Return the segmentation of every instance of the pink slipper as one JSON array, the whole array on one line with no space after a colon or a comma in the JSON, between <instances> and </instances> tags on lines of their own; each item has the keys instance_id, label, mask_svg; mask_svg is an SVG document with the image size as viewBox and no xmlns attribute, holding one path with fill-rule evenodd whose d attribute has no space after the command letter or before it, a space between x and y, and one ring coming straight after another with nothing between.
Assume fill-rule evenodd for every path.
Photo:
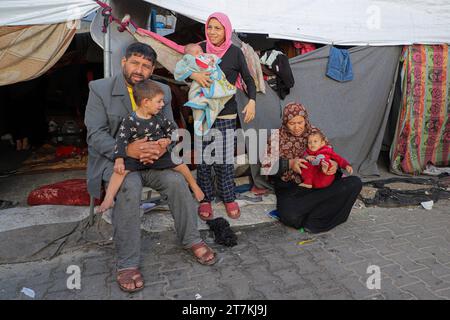
<instances>
[{"instance_id":1,"label":"pink slipper","mask_svg":"<svg viewBox=\"0 0 450 320\"><path fill-rule=\"evenodd\" d=\"M198 214L200 218L201 219L206 221L207 220L211 220L213 217L213 212L212 207L210 202L203 202L202 204L201 202L198 208Z\"/></svg>"},{"instance_id":2,"label":"pink slipper","mask_svg":"<svg viewBox=\"0 0 450 320\"><path fill-rule=\"evenodd\" d=\"M228 217L229 217L232 219L238 219L240 216L240 210L239 206L237 202L233 202L225 203L224 201L224 203ZM233 214L230 212L235 211L237 212Z\"/></svg>"}]
</instances>

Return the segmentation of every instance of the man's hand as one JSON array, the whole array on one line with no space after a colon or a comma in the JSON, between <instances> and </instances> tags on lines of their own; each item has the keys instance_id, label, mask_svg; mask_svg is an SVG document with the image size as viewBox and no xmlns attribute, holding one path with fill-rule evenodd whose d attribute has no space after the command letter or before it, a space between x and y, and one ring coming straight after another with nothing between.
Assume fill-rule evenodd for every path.
<instances>
[{"instance_id":1,"label":"man's hand","mask_svg":"<svg viewBox=\"0 0 450 320\"><path fill-rule=\"evenodd\" d=\"M114 168L114 172L120 175L123 175L125 173L125 169L124 160L123 158L117 158L115 161Z\"/></svg>"},{"instance_id":2,"label":"man's hand","mask_svg":"<svg viewBox=\"0 0 450 320\"><path fill-rule=\"evenodd\" d=\"M169 144L171 143L171 139L167 138L162 138L157 141L160 146L165 149L166 149Z\"/></svg>"},{"instance_id":3,"label":"man's hand","mask_svg":"<svg viewBox=\"0 0 450 320\"><path fill-rule=\"evenodd\" d=\"M162 149L157 141L147 141L147 138L143 138L128 144L127 151L127 155L133 158L138 159L145 164L152 164L155 160L159 159L165 149Z\"/></svg>"},{"instance_id":4,"label":"man's hand","mask_svg":"<svg viewBox=\"0 0 450 320\"><path fill-rule=\"evenodd\" d=\"M338 167L336 162L332 160L329 160L331 167L326 161L322 161L321 164L323 173L327 175L334 175L336 172Z\"/></svg>"},{"instance_id":5,"label":"man's hand","mask_svg":"<svg viewBox=\"0 0 450 320\"><path fill-rule=\"evenodd\" d=\"M190 78L195 81L202 87L204 87L209 88L212 82L212 81L210 78L210 72L195 72L191 74Z\"/></svg>"},{"instance_id":6,"label":"man's hand","mask_svg":"<svg viewBox=\"0 0 450 320\"><path fill-rule=\"evenodd\" d=\"M290 169L299 174L301 174L301 170L302 168L306 169L308 167L304 164L307 163L307 160L303 159L292 159L290 160L289 161L289 165Z\"/></svg>"}]
</instances>

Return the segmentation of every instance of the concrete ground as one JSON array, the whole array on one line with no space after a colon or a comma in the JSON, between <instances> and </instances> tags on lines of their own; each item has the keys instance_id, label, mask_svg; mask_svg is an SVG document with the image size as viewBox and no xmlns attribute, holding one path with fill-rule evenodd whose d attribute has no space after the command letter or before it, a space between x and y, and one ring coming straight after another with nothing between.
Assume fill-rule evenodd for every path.
<instances>
[{"instance_id":1,"label":"concrete ground","mask_svg":"<svg viewBox=\"0 0 450 320\"><path fill-rule=\"evenodd\" d=\"M115 281L114 252L112 245L101 247L87 246L51 260L0 266L0 299L32 299L21 292L24 287L34 290L35 299L222 299L239 300L262 299L450 299L450 200L440 200L430 212L420 207L387 209L381 208L353 209L349 221L329 232L316 235L300 232L275 222L238 228L238 245L231 248L215 245L208 231L203 231L202 236L219 252L219 262L212 267L202 266L195 262L189 253L177 246L174 232L143 233L142 256L142 270L146 283L145 290L134 294L127 294L120 291ZM70 274L66 273L69 267L74 265L80 268L81 289L68 289L67 284ZM380 267L380 288L368 289L367 282L377 284L369 279L368 266Z\"/></svg>"}]
</instances>

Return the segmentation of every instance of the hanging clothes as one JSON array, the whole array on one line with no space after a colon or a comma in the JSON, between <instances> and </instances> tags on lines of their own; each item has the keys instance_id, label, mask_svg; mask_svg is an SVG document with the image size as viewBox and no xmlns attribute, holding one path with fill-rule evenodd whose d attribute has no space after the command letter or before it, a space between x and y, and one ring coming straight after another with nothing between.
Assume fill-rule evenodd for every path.
<instances>
[{"instance_id":1,"label":"hanging clothes","mask_svg":"<svg viewBox=\"0 0 450 320\"><path fill-rule=\"evenodd\" d=\"M288 57L280 51L274 50L267 50L263 55L260 60L261 64L268 68L263 68L263 71L266 70L266 74L273 75L276 77L268 80L268 84L273 90L277 92L278 96L283 99L290 93L290 89L294 86L295 82L293 74L290 66Z\"/></svg>"},{"instance_id":2,"label":"hanging clothes","mask_svg":"<svg viewBox=\"0 0 450 320\"><path fill-rule=\"evenodd\" d=\"M349 53L347 49L339 49L333 46L330 49L329 58L328 62L326 75L332 79L340 82L344 82L348 81L353 80L353 73L352 66Z\"/></svg>"}]
</instances>

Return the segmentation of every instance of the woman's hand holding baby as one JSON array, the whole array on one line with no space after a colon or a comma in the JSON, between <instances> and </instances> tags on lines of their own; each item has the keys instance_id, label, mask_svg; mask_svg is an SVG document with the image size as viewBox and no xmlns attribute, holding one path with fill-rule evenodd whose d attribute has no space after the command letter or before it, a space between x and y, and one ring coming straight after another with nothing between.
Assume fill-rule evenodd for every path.
<instances>
[{"instance_id":1,"label":"woman's hand holding baby","mask_svg":"<svg viewBox=\"0 0 450 320\"><path fill-rule=\"evenodd\" d=\"M191 74L190 78L198 83L201 87L205 87L209 88L212 82L212 81L210 78L210 72L195 72Z\"/></svg>"},{"instance_id":2,"label":"woman's hand holding baby","mask_svg":"<svg viewBox=\"0 0 450 320\"><path fill-rule=\"evenodd\" d=\"M347 172L351 175L353 174L353 168L349 165L348 164L345 168Z\"/></svg>"},{"instance_id":3,"label":"woman's hand holding baby","mask_svg":"<svg viewBox=\"0 0 450 320\"><path fill-rule=\"evenodd\" d=\"M322 172L327 175L332 175L336 174L338 166L336 162L330 159L331 167L329 165L326 161L322 161L321 164L322 168Z\"/></svg>"},{"instance_id":4,"label":"woman's hand holding baby","mask_svg":"<svg viewBox=\"0 0 450 320\"><path fill-rule=\"evenodd\" d=\"M299 174L301 174L302 170L301 170L302 168L306 169L308 167L304 164L308 162L307 160L303 159L290 159L289 162L289 168L295 172Z\"/></svg>"}]
</instances>

